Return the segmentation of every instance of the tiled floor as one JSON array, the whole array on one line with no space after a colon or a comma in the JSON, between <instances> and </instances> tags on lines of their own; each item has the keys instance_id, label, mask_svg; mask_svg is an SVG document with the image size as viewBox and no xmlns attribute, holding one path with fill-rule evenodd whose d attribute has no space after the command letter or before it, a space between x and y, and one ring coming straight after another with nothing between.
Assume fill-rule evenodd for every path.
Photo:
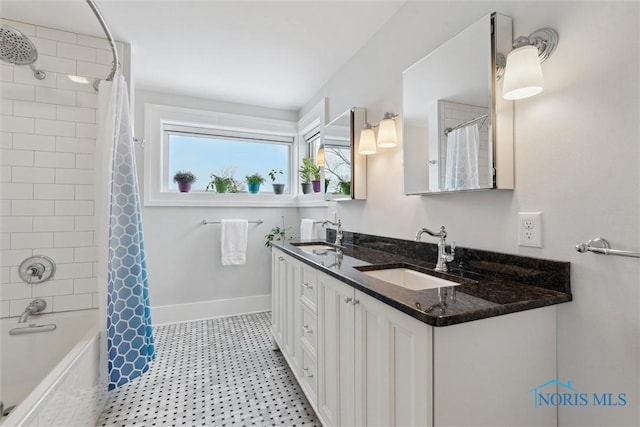
<instances>
[{"instance_id":1,"label":"tiled floor","mask_svg":"<svg viewBox=\"0 0 640 427\"><path fill-rule=\"evenodd\" d=\"M106 426L316 426L320 424L280 352L272 349L270 328L270 312L155 327L157 357L149 371L140 378L112 392L97 425Z\"/></svg>"}]
</instances>

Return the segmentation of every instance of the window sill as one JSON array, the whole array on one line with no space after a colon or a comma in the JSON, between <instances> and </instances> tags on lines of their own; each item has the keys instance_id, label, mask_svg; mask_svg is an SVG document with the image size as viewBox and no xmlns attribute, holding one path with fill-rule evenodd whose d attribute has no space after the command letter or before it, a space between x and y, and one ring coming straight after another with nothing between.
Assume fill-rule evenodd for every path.
<instances>
[{"instance_id":1,"label":"window sill","mask_svg":"<svg viewBox=\"0 0 640 427\"><path fill-rule=\"evenodd\" d=\"M328 207L328 202L324 198L324 193L312 193L310 194L301 194L297 196L297 207Z\"/></svg>"},{"instance_id":2,"label":"window sill","mask_svg":"<svg viewBox=\"0 0 640 427\"><path fill-rule=\"evenodd\" d=\"M293 195L253 194L220 194L201 192L182 193L178 192L165 192L157 194L153 199L145 197L144 206L173 206L196 207L263 207L267 208L272 207L325 207L329 204L322 199L322 194Z\"/></svg>"}]
</instances>

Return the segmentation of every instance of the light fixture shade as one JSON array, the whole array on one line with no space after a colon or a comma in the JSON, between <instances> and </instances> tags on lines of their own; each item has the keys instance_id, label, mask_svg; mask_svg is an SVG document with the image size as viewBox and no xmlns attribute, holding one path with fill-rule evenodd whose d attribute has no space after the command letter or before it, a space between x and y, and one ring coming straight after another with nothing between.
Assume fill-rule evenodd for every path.
<instances>
[{"instance_id":1,"label":"light fixture shade","mask_svg":"<svg viewBox=\"0 0 640 427\"><path fill-rule=\"evenodd\" d=\"M509 54L506 61L506 66L503 85L503 98L510 100L515 100L530 97L542 92L544 86L542 72L538 55L538 50L536 46L527 45L513 50Z\"/></svg>"},{"instance_id":2,"label":"light fixture shade","mask_svg":"<svg viewBox=\"0 0 640 427\"><path fill-rule=\"evenodd\" d=\"M391 115L386 114L383 120L379 124L377 146L384 148L389 148L397 146L397 138L395 122Z\"/></svg>"},{"instance_id":3,"label":"light fixture shade","mask_svg":"<svg viewBox=\"0 0 640 427\"><path fill-rule=\"evenodd\" d=\"M324 144L321 144L317 151L316 156L316 165L319 167L324 167L325 165L325 151Z\"/></svg>"},{"instance_id":4,"label":"light fixture shade","mask_svg":"<svg viewBox=\"0 0 640 427\"><path fill-rule=\"evenodd\" d=\"M368 123L361 131L359 143L359 153L363 155L368 155L375 154L377 150L376 145L374 129Z\"/></svg>"}]
</instances>

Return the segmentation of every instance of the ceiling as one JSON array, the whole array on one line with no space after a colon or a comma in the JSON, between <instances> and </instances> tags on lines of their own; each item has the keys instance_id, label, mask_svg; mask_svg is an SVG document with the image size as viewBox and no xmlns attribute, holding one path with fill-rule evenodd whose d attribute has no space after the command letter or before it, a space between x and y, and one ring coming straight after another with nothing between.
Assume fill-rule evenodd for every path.
<instances>
[{"instance_id":1,"label":"ceiling","mask_svg":"<svg viewBox=\"0 0 640 427\"><path fill-rule=\"evenodd\" d=\"M376 1L345 0L341 1L244 1L140 0L136 1L96 0L115 38L132 45L136 85L144 89L294 111L300 109L366 42L404 3L398 0ZM105 37L98 23L84 0L1 0L0 17L90 35Z\"/></svg>"}]
</instances>

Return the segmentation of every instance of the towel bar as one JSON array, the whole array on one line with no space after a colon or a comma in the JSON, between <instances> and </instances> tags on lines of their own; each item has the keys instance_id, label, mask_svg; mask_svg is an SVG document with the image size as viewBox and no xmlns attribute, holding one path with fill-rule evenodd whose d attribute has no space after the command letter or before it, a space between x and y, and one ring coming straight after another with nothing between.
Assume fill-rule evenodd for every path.
<instances>
[{"instance_id":1,"label":"towel bar","mask_svg":"<svg viewBox=\"0 0 640 427\"><path fill-rule=\"evenodd\" d=\"M603 255L615 255L629 257L640 258L640 253L638 252L614 249L611 249L609 244L607 240L603 238L598 237L590 240L586 243L581 243L576 246L576 250L581 253L590 252Z\"/></svg>"},{"instance_id":2,"label":"towel bar","mask_svg":"<svg viewBox=\"0 0 640 427\"><path fill-rule=\"evenodd\" d=\"M212 224L221 224L221 221L209 221L205 219L202 222L203 225ZM264 223L264 221L263 219L259 219L257 220L251 220L247 222L252 223L260 224Z\"/></svg>"}]
</instances>

